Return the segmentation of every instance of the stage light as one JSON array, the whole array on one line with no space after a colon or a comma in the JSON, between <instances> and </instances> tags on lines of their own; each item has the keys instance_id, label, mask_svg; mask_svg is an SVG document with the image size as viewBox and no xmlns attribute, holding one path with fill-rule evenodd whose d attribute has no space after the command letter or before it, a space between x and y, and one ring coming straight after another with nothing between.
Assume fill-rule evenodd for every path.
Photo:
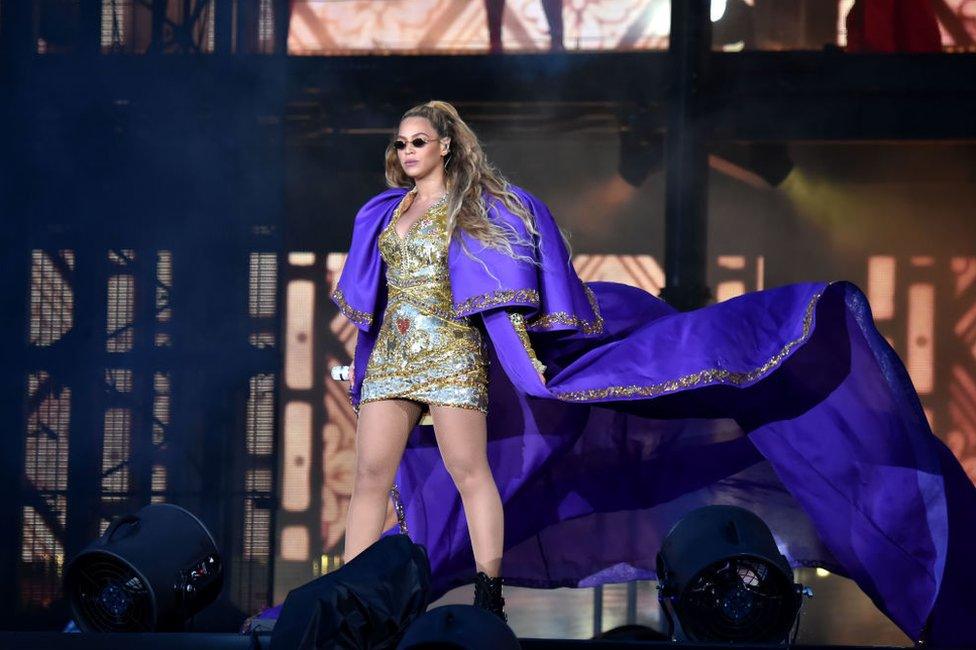
<instances>
[{"instance_id":1,"label":"stage light","mask_svg":"<svg viewBox=\"0 0 976 650\"><path fill-rule=\"evenodd\" d=\"M710 19L712 23L721 20L726 10L727 0L711 0L710 7Z\"/></svg>"},{"instance_id":2,"label":"stage light","mask_svg":"<svg viewBox=\"0 0 976 650\"><path fill-rule=\"evenodd\" d=\"M521 646L514 632L500 618L484 609L470 605L447 605L432 609L412 623L397 646L397 650L406 650L426 648L463 648L469 650L496 650L517 649Z\"/></svg>"},{"instance_id":3,"label":"stage light","mask_svg":"<svg viewBox=\"0 0 976 650\"><path fill-rule=\"evenodd\" d=\"M710 148L710 152L731 164L760 178L770 187L777 187L788 177L794 166L793 161L789 154L788 148L785 143L736 143L731 142L714 144Z\"/></svg>"},{"instance_id":4,"label":"stage light","mask_svg":"<svg viewBox=\"0 0 976 650\"><path fill-rule=\"evenodd\" d=\"M786 559L779 551L770 530L759 517L745 509L732 506L708 506L692 512L677 523L667 535L657 556L659 600L669 626L669 637L676 640L703 642L783 643L789 641L789 633L797 620L802 594L812 595L793 581L792 571Z\"/></svg>"},{"instance_id":5,"label":"stage light","mask_svg":"<svg viewBox=\"0 0 976 650\"><path fill-rule=\"evenodd\" d=\"M623 118L619 134L619 146L618 173L627 183L634 187L639 187L650 173L662 166L664 154L664 135L653 127L651 112L643 108L635 112L630 113Z\"/></svg>"},{"instance_id":6,"label":"stage light","mask_svg":"<svg viewBox=\"0 0 976 650\"><path fill-rule=\"evenodd\" d=\"M712 37L712 48L727 51L736 51L755 48L755 32L753 7L743 0L713 0L711 7Z\"/></svg>"},{"instance_id":7,"label":"stage light","mask_svg":"<svg viewBox=\"0 0 976 650\"><path fill-rule=\"evenodd\" d=\"M213 537L198 518L183 508L170 504L154 504L113 521L103 535L78 554L67 566L64 576L64 590L79 628L86 632L180 631L189 619L217 598L223 583L222 566Z\"/></svg>"}]
</instances>

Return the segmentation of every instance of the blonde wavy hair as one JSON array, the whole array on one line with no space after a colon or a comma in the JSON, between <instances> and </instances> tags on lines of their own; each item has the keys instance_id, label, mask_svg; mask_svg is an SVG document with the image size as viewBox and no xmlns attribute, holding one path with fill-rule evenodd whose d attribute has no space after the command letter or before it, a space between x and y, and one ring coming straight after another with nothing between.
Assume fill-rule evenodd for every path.
<instances>
[{"instance_id":1,"label":"blonde wavy hair","mask_svg":"<svg viewBox=\"0 0 976 650\"><path fill-rule=\"evenodd\" d=\"M510 183L488 160L475 133L461 118L454 106L447 102L432 100L409 109L400 117L400 122L409 117L422 117L427 119L435 129L437 138L450 138L449 152L444 159L445 184L448 192L448 241L452 240L460 228L487 246L502 252L513 258L541 266L537 259L516 253L515 245L532 246L539 233L532 215L516 194L509 189ZM396 129L385 153L385 176L388 187L413 188L414 182L403 170L393 144L397 135ZM523 239L512 225L489 220L487 205L488 195L497 197L510 211L521 219L532 240ZM473 255L461 238L460 247L468 256L477 261L497 280L485 263ZM566 233L559 227L559 232L567 248L572 250Z\"/></svg>"}]
</instances>

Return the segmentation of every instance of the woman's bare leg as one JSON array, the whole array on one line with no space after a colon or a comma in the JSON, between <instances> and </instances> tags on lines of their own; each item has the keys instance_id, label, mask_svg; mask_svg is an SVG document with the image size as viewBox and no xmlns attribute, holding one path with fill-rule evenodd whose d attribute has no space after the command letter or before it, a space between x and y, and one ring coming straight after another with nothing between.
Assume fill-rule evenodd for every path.
<instances>
[{"instance_id":1,"label":"woman's bare leg","mask_svg":"<svg viewBox=\"0 0 976 650\"><path fill-rule=\"evenodd\" d=\"M467 521L477 571L483 571L490 577L497 577L500 572L503 548L504 530L503 508L497 487L487 461L487 437L486 414L469 408L431 405L431 410L437 442L442 458L460 493Z\"/></svg>"},{"instance_id":2,"label":"woman's bare leg","mask_svg":"<svg viewBox=\"0 0 976 650\"><path fill-rule=\"evenodd\" d=\"M356 472L347 517L343 561L347 562L379 539L386 516L389 493L410 432L419 420L422 408L418 403L401 399L369 401L360 407L356 437Z\"/></svg>"}]
</instances>

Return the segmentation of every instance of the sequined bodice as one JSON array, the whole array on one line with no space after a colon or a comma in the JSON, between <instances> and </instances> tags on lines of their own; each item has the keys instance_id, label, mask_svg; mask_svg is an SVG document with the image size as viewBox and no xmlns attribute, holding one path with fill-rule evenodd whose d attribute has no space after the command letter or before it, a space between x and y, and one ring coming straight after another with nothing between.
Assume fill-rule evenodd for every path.
<instances>
[{"instance_id":1,"label":"sequined bodice","mask_svg":"<svg viewBox=\"0 0 976 650\"><path fill-rule=\"evenodd\" d=\"M402 200L389 223L378 238L379 251L387 266L386 279L392 302L398 293L423 311L453 320L463 320L452 317L452 299L447 261L448 242L446 233L447 205L443 200L433 205L411 225L402 238L395 230L403 204Z\"/></svg>"}]
</instances>

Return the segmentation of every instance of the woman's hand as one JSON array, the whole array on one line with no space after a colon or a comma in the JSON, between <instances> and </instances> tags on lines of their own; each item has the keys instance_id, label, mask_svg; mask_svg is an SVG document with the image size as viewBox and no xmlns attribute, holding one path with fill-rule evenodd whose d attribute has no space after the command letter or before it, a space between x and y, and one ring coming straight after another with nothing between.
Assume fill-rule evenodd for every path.
<instances>
[{"instance_id":1,"label":"woman's hand","mask_svg":"<svg viewBox=\"0 0 976 650\"><path fill-rule=\"evenodd\" d=\"M546 379L544 375L541 371L537 371L541 382L544 386L546 383Z\"/></svg>"}]
</instances>

